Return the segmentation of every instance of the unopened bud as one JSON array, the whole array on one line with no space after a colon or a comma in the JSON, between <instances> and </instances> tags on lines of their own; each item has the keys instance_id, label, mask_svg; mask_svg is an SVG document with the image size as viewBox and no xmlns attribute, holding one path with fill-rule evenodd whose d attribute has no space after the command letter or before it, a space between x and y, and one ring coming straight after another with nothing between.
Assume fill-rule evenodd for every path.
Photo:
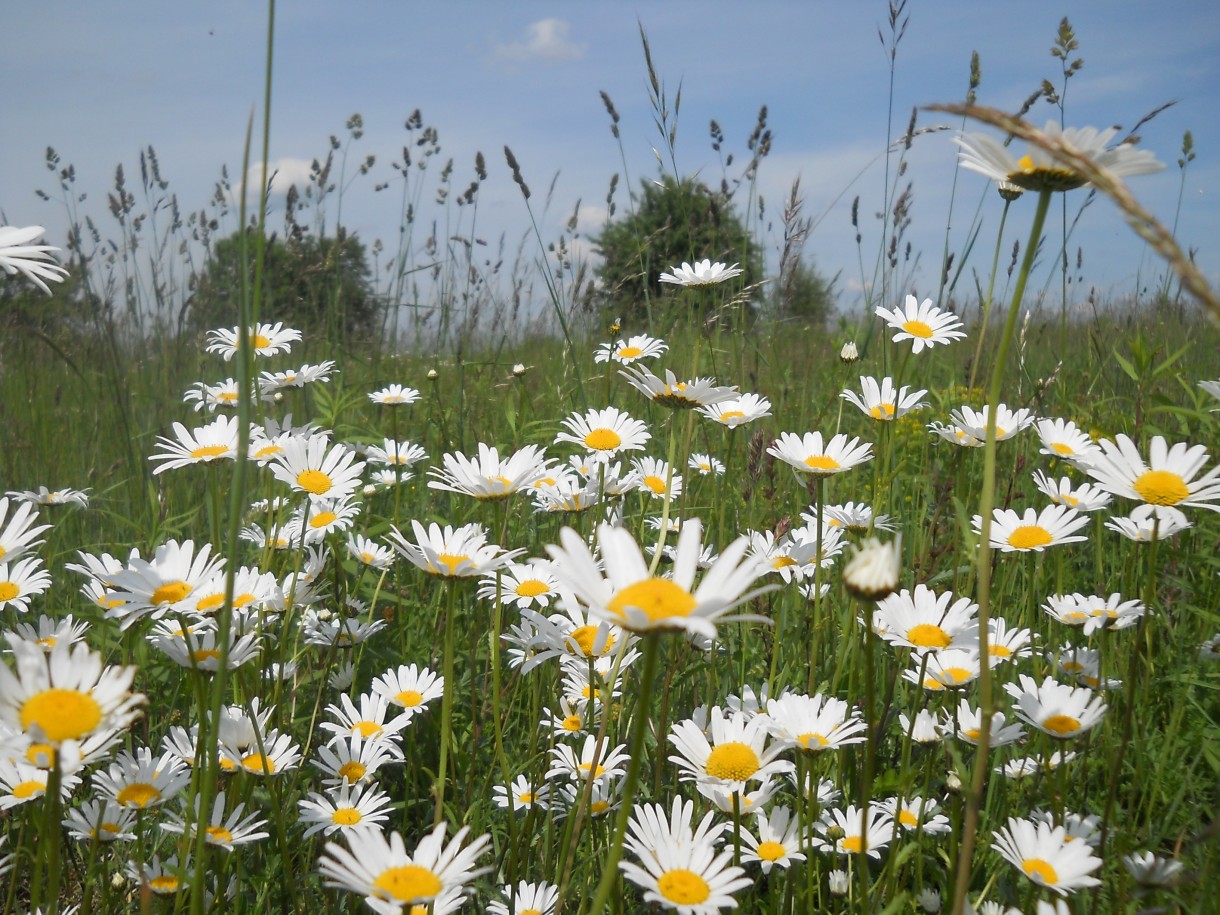
<instances>
[{"instance_id":1,"label":"unopened bud","mask_svg":"<svg viewBox=\"0 0 1220 915\"><path fill-rule=\"evenodd\" d=\"M856 551L843 570L844 582L848 592L859 599L877 601L894 592L897 588L900 569L900 559L901 537L884 544L876 538L868 538Z\"/></svg>"},{"instance_id":2,"label":"unopened bud","mask_svg":"<svg viewBox=\"0 0 1220 915\"><path fill-rule=\"evenodd\" d=\"M521 363L515 363L512 368L512 374L516 377L520 378L526 373L527 367Z\"/></svg>"},{"instance_id":3,"label":"unopened bud","mask_svg":"<svg viewBox=\"0 0 1220 915\"><path fill-rule=\"evenodd\" d=\"M437 380L440 374L434 369L430 369L427 373L427 379L433 381Z\"/></svg>"},{"instance_id":4,"label":"unopened bud","mask_svg":"<svg viewBox=\"0 0 1220 915\"><path fill-rule=\"evenodd\" d=\"M840 352L840 360L846 364L851 364L856 362L859 358L858 350L854 342L850 341L844 344Z\"/></svg>"}]
</instances>

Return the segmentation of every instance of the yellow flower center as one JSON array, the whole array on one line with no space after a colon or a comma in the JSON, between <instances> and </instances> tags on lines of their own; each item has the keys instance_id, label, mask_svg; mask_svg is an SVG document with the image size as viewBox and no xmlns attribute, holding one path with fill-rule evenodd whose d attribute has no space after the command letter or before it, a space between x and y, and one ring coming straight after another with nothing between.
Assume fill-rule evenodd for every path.
<instances>
[{"instance_id":1,"label":"yellow flower center","mask_svg":"<svg viewBox=\"0 0 1220 915\"><path fill-rule=\"evenodd\" d=\"M256 752L243 757L242 761L242 765L246 770L256 774L268 775L276 772L276 766L274 760L262 754Z\"/></svg>"},{"instance_id":2,"label":"yellow flower center","mask_svg":"<svg viewBox=\"0 0 1220 915\"><path fill-rule=\"evenodd\" d=\"M625 346L620 348L617 355L620 359L626 359L635 358L641 355L643 352L641 348L633 346Z\"/></svg>"},{"instance_id":3,"label":"yellow flower center","mask_svg":"<svg viewBox=\"0 0 1220 915\"><path fill-rule=\"evenodd\" d=\"M207 837L207 841L213 844L230 844L234 838L232 834L226 827L213 825L207 827L205 831Z\"/></svg>"},{"instance_id":4,"label":"yellow flower center","mask_svg":"<svg viewBox=\"0 0 1220 915\"><path fill-rule=\"evenodd\" d=\"M657 495L663 495L666 491L665 479L655 475L648 475L643 480L644 485L650 490Z\"/></svg>"},{"instance_id":5,"label":"yellow flower center","mask_svg":"<svg viewBox=\"0 0 1220 915\"><path fill-rule=\"evenodd\" d=\"M236 402L238 396L237 392L229 391L220 391L216 396L217 400L223 403L231 403Z\"/></svg>"},{"instance_id":6,"label":"yellow flower center","mask_svg":"<svg viewBox=\"0 0 1220 915\"><path fill-rule=\"evenodd\" d=\"M1056 885L1059 881L1057 873L1051 864L1042 859L1030 858L1022 861L1022 867L1027 876L1036 881L1048 885Z\"/></svg>"},{"instance_id":7,"label":"yellow flower center","mask_svg":"<svg viewBox=\"0 0 1220 915\"><path fill-rule=\"evenodd\" d=\"M71 739L78 739L93 732L103 719L100 704L87 693L73 689L50 688L34 694L21 705L20 718L22 729L27 731L36 726L42 731L48 741L56 743Z\"/></svg>"},{"instance_id":8,"label":"yellow flower center","mask_svg":"<svg viewBox=\"0 0 1220 915\"><path fill-rule=\"evenodd\" d=\"M709 776L730 781L743 781L753 776L760 769L760 760L753 748L742 742L732 741L715 746L709 755L705 768Z\"/></svg>"},{"instance_id":9,"label":"yellow flower center","mask_svg":"<svg viewBox=\"0 0 1220 915\"><path fill-rule=\"evenodd\" d=\"M582 774L587 775L591 773L593 777L600 778L605 772L605 767L599 764L594 772L592 765L586 762L587 763L580 763L577 768Z\"/></svg>"},{"instance_id":10,"label":"yellow flower center","mask_svg":"<svg viewBox=\"0 0 1220 915\"><path fill-rule=\"evenodd\" d=\"M1056 714L1049 717L1042 722L1042 728L1056 736L1066 737L1080 730L1082 724L1076 718L1066 715Z\"/></svg>"},{"instance_id":11,"label":"yellow flower center","mask_svg":"<svg viewBox=\"0 0 1220 915\"><path fill-rule=\"evenodd\" d=\"M155 589L151 596L150 601L154 606L160 606L164 604L178 603L191 593L192 587L181 580L166 583Z\"/></svg>"},{"instance_id":12,"label":"yellow flower center","mask_svg":"<svg viewBox=\"0 0 1220 915\"><path fill-rule=\"evenodd\" d=\"M349 807L337 809L332 815L332 822L341 826L351 826L360 823L364 817L357 808Z\"/></svg>"},{"instance_id":13,"label":"yellow flower center","mask_svg":"<svg viewBox=\"0 0 1220 915\"><path fill-rule=\"evenodd\" d=\"M903 330L913 336L926 339L933 336L933 329L927 323L916 320L911 320L906 322L902 326Z\"/></svg>"},{"instance_id":14,"label":"yellow flower center","mask_svg":"<svg viewBox=\"0 0 1220 915\"><path fill-rule=\"evenodd\" d=\"M315 529L326 527L335 521L338 517L336 513L329 511L323 511L311 517L309 522L311 527Z\"/></svg>"},{"instance_id":15,"label":"yellow flower center","mask_svg":"<svg viewBox=\"0 0 1220 915\"><path fill-rule=\"evenodd\" d=\"M207 613L212 612L220 608L224 601L224 594L214 594L205 597L199 600L196 605L196 611L200 613Z\"/></svg>"},{"instance_id":16,"label":"yellow flower center","mask_svg":"<svg viewBox=\"0 0 1220 915\"><path fill-rule=\"evenodd\" d=\"M870 414L874 419L881 420L889 420L894 417L896 410L894 403L887 403L883 402L871 408Z\"/></svg>"},{"instance_id":17,"label":"yellow flower center","mask_svg":"<svg viewBox=\"0 0 1220 915\"><path fill-rule=\"evenodd\" d=\"M782 858L786 855L786 848L782 843L770 841L759 842L759 844L756 851L760 859L767 861L776 861Z\"/></svg>"},{"instance_id":18,"label":"yellow flower center","mask_svg":"<svg viewBox=\"0 0 1220 915\"><path fill-rule=\"evenodd\" d=\"M915 828L918 824L918 820L917 816L908 810L902 809L899 813L899 822L904 826L911 828Z\"/></svg>"},{"instance_id":19,"label":"yellow flower center","mask_svg":"<svg viewBox=\"0 0 1220 915\"><path fill-rule=\"evenodd\" d=\"M971 740L979 740L981 732L979 728L972 728L962 731L964 735Z\"/></svg>"},{"instance_id":20,"label":"yellow flower center","mask_svg":"<svg viewBox=\"0 0 1220 915\"><path fill-rule=\"evenodd\" d=\"M582 728L582 720L579 715L570 715L563 719L562 726L563 729L570 732L579 732Z\"/></svg>"},{"instance_id":21,"label":"yellow flower center","mask_svg":"<svg viewBox=\"0 0 1220 915\"><path fill-rule=\"evenodd\" d=\"M152 891L161 894L167 894L176 892L179 885L179 881L177 877L170 875L162 875L153 878L148 881L149 886Z\"/></svg>"},{"instance_id":22,"label":"yellow flower center","mask_svg":"<svg viewBox=\"0 0 1220 915\"><path fill-rule=\"evenodd\" d=\"M282 453L284 449L280 445L274 444L269 444L257 450L253 456L256 459L262 459L269 458L275 455Z\"/></svg>"},{"instance_id":23,"label":"yellow flower center","mask_svg":"<svg viewBox=\"0 0 1220 915\"><path fill-rule=\"evenodd\" d=\"M943 669L943 679L951 683L956 684L964 682L970 679L975 674L972 670L961 667L952 667Z\"/></svg>"},{"instance_id":24,"label":"yellow flower center","mask_svg":"<svg viewBox=\"0 0 1220 915\"><path fill-rule=\"evenodd\" d=\"M535 802L535 794L531 791L525 791L518 794L516 797L517 802L524 804L529 804Z\"/></svg>"},{"instance_id":25,"label":"yellow flower center","mask_svg":"<svg viewBox=\"0 0 1220 915\"><path fill-rule=\"evenodd\" d=\"M705 902L711 895L710 886L701 876L687 869L677 868L666 872L657 879L657 889L661 896L667 901L681 905L691 905Z\"/></svg>"},{"instance_id":26,"label":"yellow flower center","mask_svg":"<svg viewBox=\"0 0 1220 915\"><path fill-rule=\"evenodd\" d=\"M727 424L731 419L744 418L746 414L742 411L738 410L731 410L725 411L719 417L721 422Z\"/></svg>"},{"instance_id":27,"label":"yellow flower center","mask_svg":"<svg viewBox=\"0 0 1220 915\"><path fill-rule=\"evenodd\" d=\"M519 583L515 589L515 593L520 597L533 598L548 593L551 589L546 583L538 579L529 579Z\"/></svg>"},{"instance_id":28,"label":"yellow flower center","mask_svg":"<svg viewBox=\"0 0 1220 915\"><path fill-rule=\"evenodd\" d=\"M824 748L830 744L827 738L821 734L813 732L799 734L795 740L800 746L806 749L818 750Z\"/></svg>"},{"instance_id":29,"label":"yellow flower center","mask_svg":"<svg viewBox=\"0 0 1220 915\"><path fill-rule=\"evenodd\" d=\"M1170 471L1164 470L1149 470L1139 476L1132 485L1144 502L1156 505L1174 505L1188 498L1191 493L1182 477Z\"/></svg>"},{"instance_id":30,"label":"yellow flower center","mask_svg":"<svg viewBox=\"0 0 1220 915\"><path fill-rule=\"evenodd\" d=\"M297 483L302 489L314 495L323 495L331 489L333 484L330 477L320 470L308 469L297 475Z\"/></svg>"},{"instance_id":31,"label":"yellow flower center","mask_svg":"<svg viewBox=\"0 0 1220 915\"><path fill-rule=\"evenodd\" d=\"M364 739L381 734L383 730L382 726L375 721L363 720L354 723L351 729L352 733L357 733Z\"/></svg>"},{"instance_id":32,"label":"yellow flower center","mask_svg":"<svg viewBox=\"0 0 1220 915\"><path fill-rule=\"evenodd\" d=\"M605 451L617 449L622 443L622 439L613 429L599 428L590 431L584 438L585 445L592 450Z\"/></svg>"},{"instance_id":33,"label":"yellow flower center","mask_svg":"<svg viewBox=\"0 0 1220 915\"><path fill-rule=\"evenodd\" d=\"M463 562L469 561L470 557L465 554L456 554L440 553L437 558L448 570L448 575L455 575L457 567Z\"/></svg>"},{"instance_id":34,"label":"yellow flower center","mask_svg":"<svg viewBox=\"0 0 1220 915\"><path fill-rule=\"evenodd\" d=\"M1054 442L1050 444L1050 449L1060 456L1070 456L1075 454L1075 450L1068 444L1061 442Z\"/></svg>"},{"instance_id":35,"label":"yellow flower center","mask_svg":"<svg viewBox=\"0 0 1220 915\"><path fill-rule=\"evenodd\" d=\"M1025 550L1045 546L1053 542L1053 537L1047 530L1039 525L1022 525L1015 528L1009 536L1008 541L1009 545L1017 549Z\"/></svg>"},{"instance_id":36,"label":"yellow flower center","mask_svg":"<svg viewBox=\"0 0 1220 915\"><path fill-rule=\"evenodd\" d=\"M595 655L594 647L599 626L585 625L575 629L569 634L569 638L576 642L583 656L589 658ZM599 655L604 655L610 650L614 642L613 637L607 634L606 642Z\"/></svg>"},{"instance_id":37,"label":"yellow flower center","mask_svg":"<svg viewBox=\"0 0 1220 915\"><path fill-rule=\"evenodd\" d=\"M419 691L407 689L396 694L395 698L398 703L404 707L411 708L421 705L423 701L423 695Z\"/></svg>"},{"instance_id":38,"label":"yellow flower center","mask_svg":"<svg viewBox=\"0 0 1220 915\"><path fill-rule=\"evenodd\" d=\"M99 825L98 829L92 832L92 837L97 837L98 832L111 835L115 835L121 832L122 828L119 824L112 822L104 822Z\"/></svg>"},{"instance_id":39,"label":"yellow flower center","mask_svg":"<svg viewBox=\"0 0 1220 915\"><path fill-rule=\"evenodd\" d=\"M54 762L55 758L55 750L50 744L42 743L32 743L27 749L25 755L26 759L30 764L42 769L49 769Z\"/></svg>"},{"instance_id":40,"label":"yellow flower center","mask_svg":"<svg viewBox=\"0 0 1220 915\"><path fill-rule=\"evenodd\" d=\"M367 770L366 766L355 760L350 760L339 767L337 774L345 778L350 782L354 783L363 778Z\"/></svg>"},{"instance_id":41,"label":"yellow flower center","mask_svg":"<svg viewBox=\"0 0 1220 915\"><path fill-rule=\"evenodd\" d=\"M271 346L271 340L265 335L256 333L250 336L250 343L253 349L264 349Z\"/></svg>"},{"instance_id":42,"label":"yellow flower center","mask_svg":"<svg viewBox=\"0 0 1220 915\"><path fill-rule=\"evenodd\" d=\"M147 783L135 783L125 787L118 793L116 800L120 806L127 807L146 808L149 804L161 799L163 793L152 785Z\"/></svg>"},{"instance_id":43,"label":"yellow flower center","mask_svg":"<svg viewBox=\"0 0 1220 915\"><path fill-rule=\"evenodd\" d=\"M947 648L951 643L951 637L940 627L933 624L924 623L912 627L907 633L907 639L912 645L922 648L940 649Z\"/></svg>"},{"instance_id":44,"label":"yellow flower center","mask_svg":"<svg viewBox=\"0 0 1220 915\"><path fill-rule=\"evenodd\" d=\"M622 619L627 619L627 608L639 610L654 624L676 617L686 617L695 609L696 603L692 595L684 588L667 579L652 577L632 584L618 591L609 602L607 609Z\"/></svg>"},{"instance_id":45,"label":"yellow flower center","mask_svg":"<svg viewBox=\"0 0 1220 915\"><path fill-rule=\"evenodd\" d=\"M590 809L591 813L595 815L599 815L604 813L608 810L610 806L609 802L602 800L591 802Z\"/></svg>"},{"instance_id":46,"label":"yellow flower center","mask_svg":"<svg viewBox=\"0 0 1220 915\"><path fill-rule=\"evenodd\" d=\"M828 455L813 455L804 459L804 463L815 472L830 472L841 468L842 465L836 460Z\"/></svg>"},{"instance_id":47,"label":"yellow flower center","mask_svg":"<svg viewBox=\"0 0 1220 915\"><path fill-rule=\"evenodd\" d=\"M797 565L796 561L789 556L783 555L776 557L772 562L772 567L777 570L783 568Z\"/></svg>"},{"instance_id":48,"label":"yellow flower center","mask_svg":"<svg viewBox=\"0 0 1220 915\"><path fill-rule=\"evenodd\" d=\"M1006 645L994 643L989 643L989 654L995 657L1007 658L1012 656L1012 652Z\"/></svg>"},{"instance_id":49,"label":"yellow flower center","mask_svg":"<svg viewBox=\"0 0 1220 915\"><path fill-rule=\"evenodd\" d=\"M197 459L204 459L217 457L226 453L229 449L228 445L219 444L214 445L202 446L193 449L190 453L190 457Z\"/></svg>"},{"instance_id":50,"label":"yellow flower center","mask_svg":"<svg viewBox=\"0 0 1220 915\"><path fill-rule=\"evenodd\" d=\"M12 600L18 596L20 592L19 587L11 581L0 581L0 602Z\"/></svg>"},{"instance_id":51,"label":"yellow flower center","mask_svg":"<svg viewBox=\"0 0 1220 915\"><path fill-rule=\"evenodd\" d=\"M851 836L846 836L841 839L839 845L841 851L851 853L860 853L863 849L863 841L861 836L855 835Z\"/></svg>"},{"instance_id":52,"label":"yellow flower center","mask_svg":"<svg viewBox=\"0 0 1220 915\"><path fill-rule=\"evenodd\" d=\"M196 665L209 661L219 661L219 651L215 649L199 649L191 653Z\"/></svg>"},{"instance_id":53,"label":"yellow flower center","mask_svg":"<svg viewBox=\"0 0 1220 915\"><path fill-rule=\"evenodd\" d=\"M46 787L45 783L31 780L19 783L13 787L11 793L13 797L23 800L33 798L42 795L45 791Z\"/></svg>"}]
</instances>

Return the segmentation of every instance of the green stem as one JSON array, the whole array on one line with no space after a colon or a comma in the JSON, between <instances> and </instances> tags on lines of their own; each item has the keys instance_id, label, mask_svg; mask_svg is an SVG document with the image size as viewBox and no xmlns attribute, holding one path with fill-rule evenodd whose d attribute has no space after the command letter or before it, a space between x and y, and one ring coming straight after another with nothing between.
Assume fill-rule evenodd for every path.
<instances>
[{"instance_id":1,"label":"green stem","mask_svg":"<svg viewBox=\"0 0 1220 915\"><path fill-rule=\"evenodd\" d=\"M444 798L447 775L448 751L452 729L452 716L453 694L456 688L454 672L456 598L457 590L456 580L447 583L443 652L443 667L444 689L442 696L440 750L434 786L436 805L433 826L439 825L444 820ZM509 787L511 793L511 781Z\"/></svg>"}]
</instances>

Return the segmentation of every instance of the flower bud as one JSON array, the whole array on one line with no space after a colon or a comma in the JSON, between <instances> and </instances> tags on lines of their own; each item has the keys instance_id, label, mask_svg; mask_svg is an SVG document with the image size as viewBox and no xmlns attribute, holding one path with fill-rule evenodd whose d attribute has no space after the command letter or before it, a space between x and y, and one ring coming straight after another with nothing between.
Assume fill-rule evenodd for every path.
<instances>
[{"instance_id":1,"label":"flower bud","mask_svg":"<svg viewBox=\"0 0 1220 915\"><path fill-rule=\"evenodd\" d=\"M844 582L848 592L859 599L877 601L894 592L897 588L900 569L900 557L901 537L884 544L876 538L868 538L843 568Z\"/></svg>"},{"instance_id":2,"label":"flower bud","mask_svg":"<svg viewBox=\"0 0 1220 915\"><path fill-rule=\"evenodd\" d=\"M859 354L856 345L852 340L844 344L840 352L840 360L845 364L852 364L859 360Z\"/></svg>"}]
</instances>

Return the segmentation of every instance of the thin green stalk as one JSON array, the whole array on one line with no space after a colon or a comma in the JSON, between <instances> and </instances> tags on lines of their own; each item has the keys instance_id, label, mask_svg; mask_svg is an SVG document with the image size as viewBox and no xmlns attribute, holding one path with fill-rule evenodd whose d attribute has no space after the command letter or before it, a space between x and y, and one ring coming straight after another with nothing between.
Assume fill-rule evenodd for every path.
<instances>
[{"instance_id":1,"label":"thin green stalk","mask_svg":"<svg viewBox=\"0 0 1220 915\"><path fill-rule=\"evenodd\" d=\"M447 775L448 751L452 730L452 717L453 695L457 687L454 674L455 632L455 621L457 606L457 581L446 581L446 600L443 651L443 666L444 690L442 696L440 748L434 787L436 802L433 825L438 826L444 819L444 800Z\"/></svg>"}]
</instances>

